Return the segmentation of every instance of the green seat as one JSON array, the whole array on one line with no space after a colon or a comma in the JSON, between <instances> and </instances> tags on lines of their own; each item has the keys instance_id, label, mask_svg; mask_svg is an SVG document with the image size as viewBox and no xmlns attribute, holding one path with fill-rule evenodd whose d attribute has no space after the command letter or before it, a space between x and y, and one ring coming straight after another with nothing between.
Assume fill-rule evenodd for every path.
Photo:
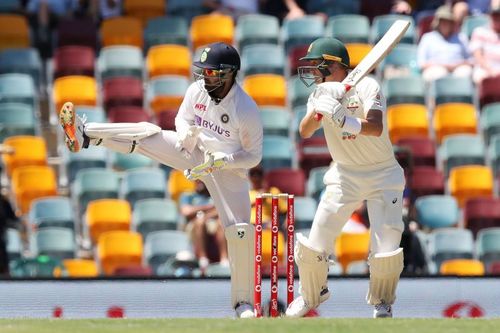
<instances>
[{"instance_id":1,"label":"green seat","mask_svg":"<svg viewBox=\"0 0 500 333\"><path fill-rule=\"evenodd\" d=\"M370 24L369 20L366 16L357 14L348 14L344 15L338 15L330 17L327 22L326 31L327 36L336 38L345 43L368 43L370 31Z\"/></svg>"},{"instance_id":2,"label":"green seat","mask_svg":"<svg viewBox=\"0 0 500 333\"><path fill-rule=\"evenodd\" d=\"M451 76L447 76L436 80L431 84L431 89L430 93L435 99L435 104L437 105L445 103L466 103L473 104L475 89L472 80L469 78L463 78Z\"/></svg>"},{"instance_id":3,"label":"green seat","mask_svg":"<svg viewBox=\"0 0 500 333\"><path fill-rule=\"evenodd\" d=\"M60 227L67 228L71 230L75 230L75 219L74 212L70 198L61 196L57 197L44 197L36 199L32 201L29 212L29 222L35 229L39 229L49 227Z\"/></svg>"},{"instance_id":4,"label":"green seat","mask_svg":"<svg viewBox=\"0 0 500 333\"><path fill-rule=\"evenodd\" d=\"M323 180L324 176L330 167L324 166L326 167L316 167L311 169L307 180L306 187L306 192L307 196L313 197L315 200L319 201L322 192L325 187Z\"/></svg>"},{"instance_id":5,"label":"green seat","mask_svg":"<svg viewBox=\"0 0 500 333\"><path fill-rule=\"evenodd\" d=\"M293 108L303 105L306 105L310 94L314 91L315 85L308 87L302 82L298 76L292 76L288 81L289 100L292 107Z\"/></svg>"},{"instance_id":6,"label":"green seat","mask_svg":"<svg viewBox=\"0 0 500 333\"><path fill-rule=\"evenodd\" d=\"M57 268L63 269L63 266L61 260L44 255L41 255L35 258L21 258L14 260L9 263L9 269L11 277L22 278L52 278L54 270Z\"/></svg>"},{"instance_id":7,"label":"green seat","mask_svg":"<svg viewBox=\"0 0 500 333\"><path fill-rule=\"evenodd\" d=\"M480 136L472 134L457 134L451 135L445 137L441 145L438 149L438 155L443 162L444 166L443 170L446 177L448 176L451 169L458 166L469 165L485 165L486 148Z\"/></svg>"},{"instance_id":8,"label":"green seat","mask_svg":"<svg viewBox=\"0 0 500 333\"><path fill-rule=\"evenodd\" d=\"M468 39L470 39L472 35L474 29L480 26L487 26L489 23L489 15L483 14L480 15L468 16L467 15L464 19L461 26L461 32L466 35Z\"/></svg>"},{"instance_id":9,"label":"green seat","mask_svg":"<svg viewBox=\"0 0 500 333\"><path fill-rule=\"evenodd\" d=\"M258 14L247 14L239 17L235 30L235 39L240 50L243 50L246 46L256 44L278 44L279 42L280 27L278 18L270 15Z\"/></svg>"},{"instance_id":10,"label":"green seat","mask_svg":"<svg viewBox=\"0 0 500 333\"><path fill-rule=\"evenodd\" d=\"M481 111L480 122L483 135L486 144L489 145L492 137L496 134L500 134L500 103L492 103L484 106Z\"/></svg>"},{"instance_id":11,"label":"green seat","mask_svg":"<svg viewBox=\"0 0 500 333\"><path fill-rule=\"evenodd\" d=\"M246 46L242 51L241 56L241 64L242 72L244 76L255 74L267 73L274 74L284 75L285 65L285 55L281 46L272 44L254 44Z\"/></svg>"},{"instance_id":12,"label":"green seat","mask_svg":"<svg viewBox=\"0 0 500 333\"><path fill-rule=\"evenodd\" d=\"M313 197L303 196L296 196L294 200L295 208L294 206L295 220L295 228L300 229L310 229L318 206L317 201Z\"/></svg>"},{"instance_id":13,"label":"green seat","mask_svg":"<svg viewBox=\"0 0 500 333\"><path fill-rule=\"evenodd\" d=\"M80 106L75 106L75 109L77 113L80 117L86 117L87 122L97 122L101 123L103 122L107 122L106 115L102 107L98 106L84 106L78 105Z\"/></svg>"},{"instance_id":14,"label":"green seat","mask_svg":"<svg viewBox=\"0 0 500 333\"><path fill-rule=\"evenodd\" d=\"M21 1L19 0L2 0L0 3L0 12L3 13L18 13L21 8Z\"/></svg>"},{"instance_id":15,"label":"green seat","mask_svg":"<svg viewBox=\"0 0 500 333\"><path fill-rule=\"evenodd\" d=\"M6 232L7 252L9 261L12 261L21 257L22 255L23 250L23 246L20 232L16 229L11 228L7 228Z\"/></svg>"},{"instance_id":16,"label":"green seat","mask_svg":"<svg viewBox=\"0 0 500 333\"><path fill-rule=\"evenodd\" d=\"M0 74L9 73L21 73L30 75L33 78L35 85L39 85L42 68L42 61L36 48L21 48L19 49L6 49L0 52Z\"/></svg>"},{"instance_id":17,"label":"green seat","mask_svg":"<svg viewBox=\"0 0 500 333\"><path fill-rule=\"evenodd\" d=\"M261 112L260 112L263 124L264 135L278 135L283 136L288 138L289 134L291 117L291 113L284 108L274 107L269 107L265 108L261 108Z\"/></svg>"},{"instance_id":18,"label":"green seat","mask_svg":"<svg viewBox=\"0 0 500 333\"><path fill-rule=\"evenodd\" d=\"M164 44L169 44L188 45L188 41L189 29L187 20L183 17L169 16L159 17L149 19L144 30L145 50L146 52L152 46Z\"/></svg>"},{"instance_id":19,"label":"green seat","mask_svg":"<svg viewBox=\"0 0 500 333\"><path fill-rule=\"evenodd\" d=\"M142 80L143 76L144 62L142 50L140 48L133 46L124 46L109 46L101 49L98 59L98 70L103 80L115 77L124 76L129 76L136 77Z\"/></svg>"},{"instance_id":20,"label":"green seat","mask_svg":"<svg viewBox=\"0 0 500 333\"><path fill-rule=\"evenodd\" d=\"M26 104L36 110L37 92L35 88L35 84L33 79L30 75L26 74L12 73L7 74L0 74L0 102L5 103L9 102L16 103L21 103Z\"/></svg>"},{"instance_id":21,"label":"green seat","mask_svg":"<svg viewBox=\"0 0 500 333\"><path fill-rule=\"evenodd\" d=\"M101 146L90 146L86 149L82 149L78 154L68 153L67 156L68 160L66 164L67 170L67 176L70 183L74 181L78 172L83 169L96 168L105 168L107 165L107 160L108 152L106 148Z\"/></svg>"},{"instance_id":22,"label":"green seat","mask_svg":"<svg viewBox=\"0 0 500 333\"><path fill-rule=\"evenodd\" d=\"M186 22L190 22L194 16L202 15L208 13L208 9L203 6L203 0L167 0L167 12L169 16L177 16L182 17L188 21Z\"/></svg>"},{"instance_id":23,"label":"green seat","mask_svg":"<svg viewBox=\"0 0 500 333\"><path fill-rule=\"evenodd\" d=\"M415 75L419 74L419 69L417 63L417 46L409 44L398 44L384 59L379 66L379 71L384 72L389 66L407 69L409 73Z\"/></svg>"},{"instance_id":24,"label":"green seat","mask_svg":"<svg viewBox=\"0 0 500 333\"><path fill-rule=\"evenodd\" d=\"M381 15L374 17L371 28L370 40L372 44L376 44L383 36L389 29L393 23L397 20L403 20L410 21L411 24L401 39L400 43L405 44L415 44L416 40L416 27L414 19L411 16L394 14L388 14L386 15Z\"/></svg>"},{"instance_id":25,"label":"green seat","mask_svg":"<svg viewBox=\"0 0 500 333\"><path fill-rule=\"evenodd\" d=\"M491 166L495 176L499 174L500 168L500 134L496 134L491 137L490 143L488 146L488 152L489 158L491 162Z\"/></svg>"},{"instance_id":26,"label":"green seat","mask_svg":"<svg viewBox=\"0 0 500 333\"><path fill-rule=\"evenodd\" d=\"M323 13L329 17L333 17L339 15L353 14L360 13L361 7L361 0L308 0L306 3L306 8L308 13Z\"/></svg>"},{"instance_id":27,"label":"green seat","mask_svg":"<svg viewBox=\"0 0 500 333\"><path fill-rule=\"evenodd\" d=\"M144 168L130 169L125 172L123 177L123 196L131 204L132 208L138 200L152 198L165 198L167 193L166 178L165 172L159 168Z\"/></svg>"},{"instance_id":28,"label":"green seat","mask_svg":"<svg viewBox=\"0 0 500 333\"><path fill-rule=\"evenodd\" d=\"M415 203L415 208L417 216L417 221L421 226L433 229L451 227L456 225L459 220L459 209L457 201L453 196L445 195L429 195L418 197Z\"/></svg>"},{"instance_id":29,"label":"green seat","mask_svg":"<svg viewBox=\"0 0 500 333\"><path fill-rule=\"evenodd\" d=\"M191 242L187 233L182 231L168 230L150 232L145 239L144 252L144 257L147 264L151 266L154 272L157 272L160 265L164 263L169 259L175 257L177 253L184 251L192 253L193 252Z\"/></svg>"},{"instance_id":30,"label":"green seat","mask_svg":"<svg viewBox=\"0 0 500 333\"><path fill-rule=\"evenodd\" d=\"M145 240L148 234L155 231L168 230L178 230L180 218L176 203L173 200L164 198L152 198L150 199L143 199L136 202L133 208L133 217L132 221L134 229L142 235Z\"/></svg>"},{"instance_id":31,"label":"green seat","mask_svg":"<svg viewBox=\"0 0 500 333\"><path fill-rule=\"evenodd\" d=\"M55 227L48 227L37 230L31 237L30 243L31 247L31 251L37 255L46 255L56 259L60 259L61 260L75 257L76 245L75 236L73 230L67 228Z\"/></svg>"},{"instance_id":32,"label":"green seat","mask_svg":"<svg viewBox=\"0 0 500 333\"><path fill-rule=\"evenodd\" d=\"M429 249L430 255L435 267L434 272L438 272L442 262L451 259L473 259L474 245L473 235L471 231L467 229L453 228L440 228L432 231L429 240Z\"/></svg>"},{"instance_id":33,"label":"green seat","mask_svg":"<svg viewBox=\"0 0 500 333\"><path fill-rule=\"evenodd\" d=\"M500 227L494 227L490 228L486 228L482 229L477 233L476 242L476 250L478 258L484 263L486 267L492 262L500 260Z\"/></svg>"},{"instance_id":34,"label":"green seat","mask_svg":"<svg viewBox=\"0 0 500 333\"><path fill-rule=\"evenodd\" d=\"M0 142L3 142L4 139L10 136L23 135L35 135L37 130L36 128L34 111L32 107L28 105L20 103L0 103Z\"/></svg>"},{"instance_id":35,"label":"green seat","mask_svg":"<svg viewBox=\"0 0 500 333\"><path fill-rule=\"evenodd\" d=\"M154 165L154 161L148 157L143 155L134 153L130 154L126 154L117 152L112 152L112 166L113 168L121 171L138 168L146 167L150 167Z\"/></svg>"},{"instance_id":36,"label":"green seat","mask_svg":"<svg viewBox=\"0 0 500 333\"><path fill-rule=\"evenodd\" d=\"M420 104L425 105L425 93L424 80L419 76L408 76L404 77L395 77L384 80L382 87L387 101L387 105L402 104Z\"/></svg>"},{"instance_id":37,"label":"green seat","mask_svg":"<svg viewBox=\"0 0 500 333\"><path fill-rule=\"evenodd\" d=\"M297 19L288 20L290 19L285 19L281 27L281 35L284 42L285 50L287 55L292 48L303 45L308 45L316 39L324 35L324 24L322 20L319 16L307 15Z\"/></svg>"},{"instance_id":38,"label":"green seat","mask_svg":"<svg viewBox=\"0 0 500 333\"><path fill-rule=\"evenodd\" d=\"M154 78L149 81L147 86L146 93L146 100L148 105L156 97L162 96L169 97L177 97L184 96L190 84L189 79L183 76L171 75L166 76L159 76Z\"/></svg>"},{"instance_id":39,"label":"green seat","mask_svg":"<svg viewBox=\"0 0 500 333\"><path fill-rule=\"evenodd\" d=\"M294 149L293 145L291 141L288 137L279 136L275 135L264 136L263 143L263 147L262 166L265 171L277 168L291 168L294 158Z\"/></svg>"}]
</instances>

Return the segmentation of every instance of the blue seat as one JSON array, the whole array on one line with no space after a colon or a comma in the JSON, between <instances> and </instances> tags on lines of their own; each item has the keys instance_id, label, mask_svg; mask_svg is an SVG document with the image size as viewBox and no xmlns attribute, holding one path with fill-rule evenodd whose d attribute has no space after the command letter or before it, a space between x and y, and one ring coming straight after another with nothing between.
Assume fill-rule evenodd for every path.
<instances>
[{"instance_id":1,"label":"blue seat","mask_svg":"<svg viewBox=\"0 0 500 333\"><path fill-rule=\"evenodd\" d=\"M188 234L182 231L166 230L150 232L145 240L144 251L144 256L145 260L152 268L155 273L156 273L160 265L164 263L169 259L175 257L177 253L182 251L193 252L192 245L190 240Z\"/></svg>"},{"instance_id":2,"label":"blue seat","mask_svg":"<svg viewBox=\"0 0 500 333\"><path fill-rule=\"evenodd\" d=\"M179 227L180 218L177 206L174 200L163 198L153 198L151 199L143 199L136 202L133 209L133 217L132 221L134 230L140 233L145 240L149 233L156 231L167 230L177 230Z\"/></svg>"},{"instance_id":3,"label":"blue seat","mask_svg":"<svg viewBox=\"0 0 500 333\"><path fill-rule=\"evenodd\" d=\"M132 208L138 200L153 198L165 198L167 193L166 178L164 171L159 168L139 168L135 169L129 169L124 173L123 186L123 196L131 204Z\"/></svg>"},{"instance_id":4,"label":"blue seat","mask_svg":"<svg viewBox=\"0 0 500 333\"><path fill-rule=\"evenodd\" d=\"M474 252L474 244L473 235L471 231L467 229L451 228L442 228L431 231L429 242L431 258L435 266L435 272L439 272L440 266L443 261L451 259L472 259Z\"/></svg>"},{"instance_id":5,"label":"blue seat","mask_svg":"<svg viewBox=\"0 0 500 333\"><path fill-rule=\"evenodd\" d=\"M32 201L29 212L29 221L31 225L37 229L40 229L48 227L60 227L67 228L71 230L75 230L75 217L74 212L70 198L61 196L56 197L44 197L36 199Z\"/></svg>"},{"instance_id":6,"label":"blue seat","mask_svg":"<svg viewBox=\"0 0 500 333\"><path fill-rule=\"evenodd\" d=\"M44 255L40 255L34 258L19 258L14 260L9 263L9 269L11 277L24 278L52 278L55 276L53 274L55 269L64 269L63 265L61 260Z\"/></svg>"},{"instance_id":7,"label":"blue seat","mask_svg":"<svg viewBox=\"0 0 500 333\"><path fill-rule=\"evenodd\" d=\"M486 228L482 229L477 233L476 242L476 249L478 258L484 263L487 269L491 263L496 261L500 261L500 227L493 227L491 228Z\"/></svg>"},{"instance_id":8,"label":"blue seat","mask_svg":"<svg viewBox=\"0 0 500 333\"><path fill-rule=\"evenodd\" d=\"M33 78L35 85L39 85L42 68L42 62L37 49L31 48L23 48L19 49L6 49L0 52L0 74L11 73L17 73L28 74Z\"/></svg>"},{"instance_id":9,"label":"blue seat","mask_svg":"<svg viewBox=\"0 0 500 333\"><path fill-rule=\"evenodd\" d=\"M244 76L255 74L267 73L274 74L284 75L285 69L285 56L283 48L279 45L271 44L253 44L245 47L241 53L241 69Z\"/></svg>"},{"instance_id":10,"label":"blue seat","mask_svg":"<svg viewBox=\"0 0 500 333\"><path fill-rule=\"evenodd\" d=\"M324 175L325 175L329 167L320 167L312 168L310 171L306 186L306 192L307 196L313 197L318 201L320 200L320 196L325 186L323 182Z\"/></svg>"},{"instance_id":11,"label":"blue seat","mask_svg":"<svg viewBox=\"0 0 500 333\"><path fill-rule=\"evenodd\" d=\"M500 101L495 103L487 104L482 108L480 117L480 121L482 133L486 144L488 145L492 137L496 134L500 134Z\"/></svg>"},{"instance_id":12,"label":"blue seat","mask_svg":"<svg viewBox=\"0 0 500 333\"><path fill-rule=\"evenodd\" d=\"M188 45L189 26L187 21L184 17L176 16L167 16L163 17L158 17L149 19L144 30L145 52L152 46L164 44L171 44Z\"/></svg>"},{"instance_id":13,"label":"blue seat","mask_svg":"<svg viewBox=\"0 0 500 333\"><path fill-rule=\"evenodd\" d=\"M247 14L239 17L235 30L235 38L239 49L243 50L246 46L254 44L279 44L279 39L280 27L278 18L270 15L258 14Z\"/></svg>"},{"instance_id":14,"label":"blue seat","mask_svg":"<svg viewBox=\"0 0 500 333\"><path fill-rule=\"evenodd\" d=\"M317 202L314 198L305 196L296 196L294 200L295 207L294 211L295 215L295 228L300 229L310 229L314 218L317 207Z\"/></svg>"},{"instance_id":15,"label":"blue seat","mask_svg":"<svg viewBox=\"0 0 500 333\"><path fill-rule=\"evenodd\" d=\"M106 168L107 164L107 160L108 152L106 148L99 146L90 146L86 149L82 149L78 154L67 153L68 159L66 164L68 181L71 183L74 181L78 172L83 169L96 168Z\"/></svg>"},{"instance_id":16,"label":"blue seat","mask_svg":"<svg viewBox=\"0 0 500 333\"><path fill-rule=\"evenodd\" d=\"M446 136L438 150L438 155L443 163L443 172L447 177L452 168L465 165L485 165L486 148L480 136L473 134L455 134Z\"/></svg>"},{"instance_id":17,"label":"blue seat","mask_svg":"<svg viewBox=\"0 0 500 333\"><path fill-rule=\"evenodd\" d=\"M32 107L28 105L20 103L0 103L0 142L3 142L4 139L10 136L23 135L35 135L38 131L37 124L36 126L34 112Z\"/></svg>"},{"instance_id":18,"label":"blue seat","mask_svg":"<svg viewBox=\"0 0 500 333\"><path fill-rule=\"evenodd\" d=\"M277 135L287 137L289 136L291 116L290 112L284 108L274 107L263 107L260 112L263 124L264 135Z\"/></svg>"},{"instance_id":19,"label":"blue seat","mask_svg":"<svg viewBox=\"0 0 500 333\"><path fill-rule=\"evenodd\" d=\"M148 157L141 154L137 154L133 153L131 154L127 154L116 152L111 153L111 164L113 168L122 171L139 168L147 167L151 167L154 165L154 161Z\"/></svg>"},{"instance_id":20,"label":"blue seat","mask_svg":"<svg viewBox=\"0 0 500 333\"><path fill-rule=\"evenodd\" d=\"M433 229L438 228L443 228L455 226L458 222L459 218L459 210L457 201L454 197L447 195L429 195L425 196L422 196L416 199L415 204L415 208L417 217L417 221L421 226Z\"/></svg>"},{"instance_id":21,"label":"blue seat","mask_svg":"<svg viewBox=\"0 0 500 333\"><path fill-rule=\"evenodd\" d=\"M0 103L5 103L9 102L26 104L36 110L37 92L35 88L35 84L33 79L30 75L26 74L12 73L7 74L0 74Z\"/></svg>"},{"instance_id":22,"label":"blue seat","mask_svg":"<svg viewBox=\"0 0 500 333\"><path fill-rule=\"evenodd\" d=\"M488 147L488 155L491 162L491 166L495 176L499 174L500 168L500 134L495 134L491 139L491 141Z\"/></svg>"},{"instance_id":23,"label":"blue seat","mask_svg":"<svg viewBox=\"0 0 500 333\"><path fill-rule=\"evenodd\" d=\"M46 255L61 260L75 257L76 243L73 230L67 228L51 227L46 227L38 230L32 235L30 243L32 253L39 255Z\"/></svg>"},{"instance_id":24,"label":"blue seat","mask_svg":"<svg viewBox=\"0 0 500 333\"><path fill-rule=\"evenodd\" d=\"M393 23L397 20L403 20L410 21L410 25L400 42L400 43L405 44L415 44L416 40L416 27L414 19L410 16L406 15L390 14L385 15L381 15L374 17L371 27L371 33L370 40L372 44L376 44L383 36L389 29Z\"/></svg>"},{"instance_id":25,"label":"blue seat","mask_svg":"<svg viewBox=\"0 0 500 333\"><path fill-rule=\"evenodd\" d=\"M175 16L179 16L185 18L189 22L191 22L192 18L199 15L206 14L209 10L203 6L203 0L168 0L167 3L167 11L168 15Z\"/></svg>"},{"instance_id":26,"label":"blue seat","mask_svg":"<svg viewBox=\"0 0 500 333\"><path fill-rule=\"evenodd\" d=\"M430 95L434 97L436 105L447 103L465 103L472 104L474 100L475 89L472 80L469 78L464 78L451 76L447 76L436 80L431 84Z\"/></svg>"},{"instance_id":27,"label":"blue seat","mask_svg":"<svg viewBox=\"0 0 500 333\"><path fill-rule=\"evenodd\" d=\"M394 77L404 76L419 75L419 68L417 64L417 46L410 44L398 44L382 61L377 70L383 78L388 79ZM387 72L391 69L397 69L405 73L404 74L398 75L388 76Z\"/></svg>"},{"instance_id":28,"label":"blue seat","mask_svg":"<svg viewBox=\"0 0 500 333\"><path fill-rule=\"evenodd\" d=\"M299 142L301 139L299 131L299 126L301 121L304 117L306 115L307 109L305 105L300 106L296 107L293 109L292 122L292 130L294 137L295 142ZM313 137L323 137L324 135L323 127L320 127L319 129L314 132Z\"/></svg>"},{"instance_id":29,"label":"blue seat","mask_svg":"<svg viewBox=\"0 0 500 333\"><path fill-rule=\"evenodd\" d=\"M0 12L3 13L14 13L18 12L21 8L21 1L19 0L2 0L0 3Z\"/></svg>"},{"instance_id":30,"label":"blue seat","mask_svg":"<svg viewBox=\"0 0 500 333\"><path fill-rule=\"evenodd\" d=\"M264 136L263 143L263 147L262 166L265 171L277 168L291 168L293 162L294 150L293 145L291 141L288 137L279 136L275 135L270 135L268 136Z\"/></svg>"},{"instance_id":31,"label":"blue seat","mask_svg":"<svg viewBox=\"0 0 500 333\"><path fill-rule=\"evenodd\" d=\"M75 106L75 109L77 113L80 117L86 117L87 122L101 122L99 123L107 122L106 115L102 107L98 106L86 106L78 105L80 106Z\"/></svg>"},{"instance_id":32,"label":"blue seat","mask_svg":"<svg viewBox=\"0 0 500 333\"><path fill-rule=\"evenodd\" d=\"M331 16L328 20L326 28L326 34L327 36L336 38L345 43L369 43L370 23L367 16L356 14L345 14L343 15L339 15Z\"/></svg>"},{"instance_id":33,"label":"blue seat","mask_svg":"<svg viewBox=\"0 0 500 333\"><path fill-rule=\"evenodd\" d=\"M311 15L308 15L300 18L291 20L285 19L281 27L281 36L284 44L287 55L292 48L303 45L308 45L316 39L324 35L324 23L320 17Z\"/></svg>"},{"instance_id":34,"label":"blue seat","mask_svg":"<svg viewBox=\"0 0 500 333\"><path fill-rule=\"evenodd\" d=\"M468 39L470 39L475 28L479 27L480 26L487 26L489 22L489 15L483 14L480 15L466 16L463 21L460 29L462 33L466 35Z\"/></svg>"},{"instance_id":35,"label":"blue seat","mask_svg":"<svg viewBox=\"0 0 500 333\"><path fill-rule=\"evenodd\" d=\"M315 85L308 87L304 84L298 76L292 76L288 81L289 100L292 107L293 108L300 106L306 106L309 96L313 91L315 89Z\"/></svg>"},{"instance_id":36,"label":"blue seat","mask_svg":"<svg viewBox=\"0 0 500 333\"><path fill-rule=\"evenodd\" d=\"M136 77L143 80L144 60L142 51L139 47L131 46L108 46L101 49L98 59L98 71L103 81L109 78L123 76L129 76Z\"/></svg>"},{"instance_id":37,"label":"blue seat","mask_svg":"<svg viewBox=\"0 0 500 333\"><path fill-rule=\"evenodd\" d=\"M20 232L16 229L11 228L7 228L6 232L7 252L9 261L12 261L18 259L22 256L23 249L23 245Z\"/></svg>"},{"instance_id":38,"label":"blue seat","mask_svg":"<svg viewBox=\"0 0 500 333\"><path fill-rule=\"evenodd\" d=\"M425 89L424 82L421 76L406 76L404 77L399 77L389 78L383 82L382 87L387 101L387 105L402 104L420 104L424 105L426 103L425 98Z\"/></svg>"},{"instance_id":39,"label":"blue seat","mask_svg":"<svg viewBox=\"0 0 500 333\"><path fill-rule=\"evenodd\" d=\"M360 13L361 7L361 0L308 0L306 3L306 8L308 13L323 13L328 16L332 17L349 14L355 14Z\"/></svg>"}]
</instances>

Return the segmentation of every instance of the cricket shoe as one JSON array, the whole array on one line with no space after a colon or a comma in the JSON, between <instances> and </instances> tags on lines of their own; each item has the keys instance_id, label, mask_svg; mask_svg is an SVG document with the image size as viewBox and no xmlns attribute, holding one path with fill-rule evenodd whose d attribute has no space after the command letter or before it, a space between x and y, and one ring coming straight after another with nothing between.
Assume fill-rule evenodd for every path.
<instances>
[{"instance_id":1,"label":"cricket shoe","mask_svg":"<svg viewBox=\"0 0 500 333\"><path fill-rule=\"evenodd\" d=\"M392 318L393 314L392 313L392 307L391 305L384 302L382 302L374 306L373 318Z\"/></svg>"},{"instance_id":2,"label":"cricket shoe","mask_svg":"<svg viewBox=\"0 0 500 333\"><path fill-rule=\"evenodd\" d=\"M75 153L79 151L83 148L87 148L89 144L89 138L85 135L84 130L85 126L84 125L85 119L82 120L76 113L74 110L74 105L70 102L66 102L62 107L59 113L59 121L64 131L65 135L65 141L66 145L70 151Z\"/></svg>"},{"instance_id":3,"label":"cricket shoe","mask_svg":"<svg viewBox=\"0 0 500 333\"><path fill-rule=\"evenodd\" d=\"M255 316L253 306L250 304L245 302L241 302L236 305L235 310L237 319L238 318L254 318Z\"/></svg>"},{"instance_id":4,"label":"cricket shoe","mask_svg":"<svg viewBox=\"0 0 500 333\"><path fill-rule=\"evenodd\" d=\"M306 316L310 311L315 309L307 304L302 296L299 296L289 305L285 313L287 317L292 317L297 318ZM329 298L330 294L328 288L324 288L320 294L320 303L325 302Z\"/></svg>"}]
</instances>

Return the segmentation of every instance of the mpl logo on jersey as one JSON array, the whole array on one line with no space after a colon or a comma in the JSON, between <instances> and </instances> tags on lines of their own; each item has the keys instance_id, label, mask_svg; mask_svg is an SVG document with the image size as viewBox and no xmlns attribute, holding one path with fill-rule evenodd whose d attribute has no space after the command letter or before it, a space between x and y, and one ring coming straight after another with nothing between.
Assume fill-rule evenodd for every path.
<instances>
[{"instance_id":1,"label":"mpl logo on jersey","mask_svg":"<svg viewBox=\"0 0 500 333\"><path fill-rule=\"evenodd\" d=\"M204 128L206 128L220 135L222 135L226 137L230 137L230 131L223 128L217 124L216 124L211 121L203 119L199 116L195 115L195 124Z\"/></svg>"},{"instance_id":2,"label":"mpl logo on jersey","mask_svg":"<svg viewBox=\"0 0 500 333\"><path fill-rule=\"evenodd\" d=\"M207 110L207 106L203 104L200 103L196 103L194 107L196 110L205 111Z\"/></svg>"}]
</instances>

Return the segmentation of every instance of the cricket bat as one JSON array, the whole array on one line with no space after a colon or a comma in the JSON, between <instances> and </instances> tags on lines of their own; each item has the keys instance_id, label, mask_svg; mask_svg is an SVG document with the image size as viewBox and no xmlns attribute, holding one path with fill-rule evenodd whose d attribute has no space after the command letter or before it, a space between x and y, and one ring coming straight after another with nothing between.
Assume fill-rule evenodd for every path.
<instances>
[{"instance_id":1,"label":"cricket bat","mask_svg":"<svg viewBox=\"0 0 500 333\"><path fill-rule=\"evenodd\" d=\"M394 48L404 35L410 24L410 21L404 20L396 20L389 29L370 51L353 70L349 72L345 79L341 82L346 86L346 92L350 90L354 86L363 78L373 70L387 55ZM320 122L322 115L317 113L314 118Z\"/></svg>"}]
</instances>

